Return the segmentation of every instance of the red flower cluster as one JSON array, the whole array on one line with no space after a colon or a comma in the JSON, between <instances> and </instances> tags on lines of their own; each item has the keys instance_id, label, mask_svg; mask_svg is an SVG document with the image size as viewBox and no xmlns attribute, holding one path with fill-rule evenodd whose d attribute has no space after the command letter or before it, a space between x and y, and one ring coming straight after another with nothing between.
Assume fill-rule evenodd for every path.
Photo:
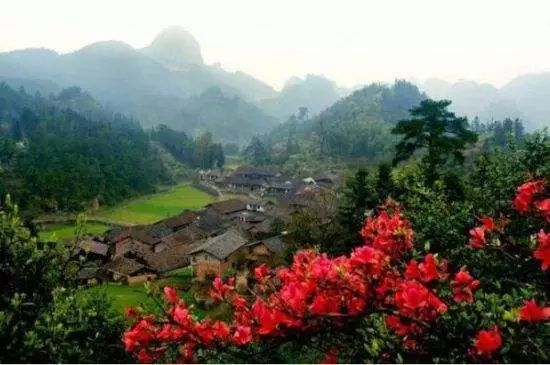
<instances>
[{"instance_id":1,"label":"red flower cluster","mask_svg":"<svg viewBox=\"0 0 550 365\"><path fill-rule=\"evenodd\" d=\"M486 234L495 231L502 231L507 222L506 219L501 219L497 224L492 217L487 216L483 216L479 218L481 225L473 228L469 231L470 236L469 243L472 248L484 248L487 241Z\"/></svg>"},{"instance_id":2,"label":"red flower cluster","mask_svg":"<svg viewBox=\"0 0 550 365\"><path fill-rule=\"evenodd\" d=\"M455 276L454 280L451 281L451 286L454 300L459 303L462 302L473 303L473 293L480 283L479 281L474 279L465 268L462 268Z\"/></svg>"},{"instance_id":3,"label":"red flower cluster","mask_svg":"<svg viewBox=\"0 0 550 365\"><path fill-rule=\"evenodd\" d=\"M243 346L264 337L281 337L292 331L309 331L322 330L328 323L338 324L347 318L361 315L371 311L390 312L385 321L398 335L405 336L404 344L410 348L416 348L418 344L415 338L425 332L433 321L447 311L447 306L428 285L448 280L447 263L428 253L420 263L412 259L406 266L399 259L406 251L411 249L413 233L408 223L396 207L391 214L383 210L377 217L368 218L361 232L364 239L364 245L355 249L349 256L330 257L313 250L303 250L296 253L290 266L274 270L265 265L258 266L254 271L256 294L250 298L236 293L233 278L225 282L218 278L214 280L210 294L213 299L226 301L234 307L232 322L228 323L208 320L197 321L172 288L164 288L167 305L165 319L157 319L150 317L138 318L134 324L122 337L127 351L133 352L140 361L155 361L170 349L176 349L181 361L194 361L194 354L199 347L232 345ZM451 283L456 301L473 301L473 291L480 284L462 269ZM326 361L336 362L337 358L329 352Z\"/></svg>"},{"instance_id":4,"label":"red flower cluster","mask_svg":"<svg viewBox=\"0 0 550 365\"><path fill-rule=\"evenodd\" d=\"M413 232L407 221L402 218L397 209L395 213L391 215L387 212L383 211L376 217L372 217L368 218L360 232L365 244L371 246L376 249L393 258L399 258L405 252L411 249L413 245L412 239L413 237Z\"/></svg>"},{"instance_id":5,"label":"red flower cluster","mask_svg":"<svg viewBox=\"0 0 550 365\"><path fill-rule=\"evenodd\" d=\"M543 270L547 270L550 266L550 233L546 233L542 228L538 233L536 237L537 237L537 245L538 243L537 249L533 252L533 256L537 259L542 261L541 266Z\"/></svg>"},{"instance_id":6,"label":"red flower cluster","mask_svg":"<svg viewBox=\"0 0 550 365\"><path fill-rule=\"evenodd\" d=\"M544 190L544 180L538 180L525 183L521 185L517 188L517 194L513 201L513 205L516 210L521 213L525 213L530 210L534 199L536 195L542 193Z\"/></svg>"},{"instance_id":7,"label":"red flower cluster","mask_svg":"<svg viewBox=\"0 0 550 365\"><path fill-rule=\"evenodd\" d=\"M406 279L415 279L420 281L424 283L428 283L435 280L444 280L448 277L447 270L447 261L438 262L435 257L431 254L427 254L424 259L424 262L420 263L413 259L408 264L406 268L405 275Z\"/></svg>"},{"instance_id":8,"label":"red flower cluster","mask_svg":"<svg viewBox=\"0 0 550 365\"><path fill-rule=\"evenodd\" d=\"M500 332L497 326L495 326L488 330L480 330L477 334L474 343L475 352L479 355L486 356L484 355L489 355L501 348L502 344L502 340Z\"/></svg>"},{"instance_id":9,"label":"red flower cluster","mask_svg":"<svg viewBox=\"0 0 550 365\"><path fill-rule=\"evenodd\" d=\"M520 319L523 321L527 321L532 322L547 320L550 318L550 307L540 307L533 298L528 301L524 301L524 304L519 310Z\"/></svg>"}]
</instances>

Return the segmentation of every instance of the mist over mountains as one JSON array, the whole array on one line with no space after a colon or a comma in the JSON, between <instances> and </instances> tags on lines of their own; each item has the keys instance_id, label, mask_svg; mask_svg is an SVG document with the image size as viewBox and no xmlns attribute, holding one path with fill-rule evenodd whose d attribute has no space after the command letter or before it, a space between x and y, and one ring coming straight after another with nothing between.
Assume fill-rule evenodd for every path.
<instances>
[{"instance_id":1,"label":"mist over mountains","mask_svg":"<svg viewBox=\"0 0 550 365\"><path fill-rule=\"evenodd\" d=\"M550 126L550 73L539 73L518 76L499 89L489 83L477 83L473 81L463 80L453 83L434 78L426 80L420 87L432 98L443 98L452 100L451 108L458 114L473 118L477 115L482 121L501 120L508 117L513 119L518 118L524 120L529 130Z\"/></svg>"},{"instance_id":2,"label":"mist over mountains","mask_svg":"<svg viewBox=\"0 0 550 365\"><path fill-rule=\"evenodd\" d=\"M216 139L244 144L254 135L264 133L285 120L300 107L307 107L311 117L318 114L352 91L337 86L335 82L319 75L308 75L303 78L291 77L279 93L267 84L241 71L231 72L224 70L219 64L209 65L204 63L199 42L189 33L180 27L170 27L159 33L148 47L136 49L121 41L102 41L91 44L71 53L61 54L49 49L26 49L0 53L0 79L15 88L22 86L30 93L38 91L44 95L56 94L66 87L77 86L89 92L106 108L133 116L146 127L162 124L194 134L210 130ZM507 117L524 119L529 130L549 125L550 116L550 73L519 76L500 89L488 84L481 84L471 81L461 81L453 84L432 78L418 86L431 98L451 98L455 112L471 117L478 116L483 120L500 119Z\"/></svg>"}]
</instances>

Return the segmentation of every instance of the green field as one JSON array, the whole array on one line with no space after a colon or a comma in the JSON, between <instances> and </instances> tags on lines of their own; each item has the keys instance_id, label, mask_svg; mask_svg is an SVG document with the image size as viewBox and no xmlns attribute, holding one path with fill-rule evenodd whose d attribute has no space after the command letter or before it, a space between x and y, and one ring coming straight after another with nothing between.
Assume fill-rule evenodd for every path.
<instances>
[{"instance_id":1,"label":"green field","mask_svg":"<svg viewBox=\"0 0 550 365\"><path fill-rule=\"evenodd\" d=\"M76 232L75 233L76 226L75 224L61 223L57 224L49 225L44 229L40 231L38 235L40 240L44 241L67 240L74 239ZM84 229L84 233L95 235L101 235L107 230L109 226L101 223L90 222L85 224Z\"/></svg>"},{"instance_id":2,"label":"green field","mask_svg":"<svg viewBox=\"0 0 550 365\"><path fill-rule=\"evenodd\" d=\"M106 208L93 213L92 217L99 218L118 223L139 224L150 224L167 217L175 215L186 209L193 210L197 210L210 203L215 201L217 198L210 195L189 185L185 184L171 188L166 191L133 199L132 199L113 208Z\"/></svg>"},{"instance_id":3,"label":"green field","mask_svg":"<svg viewBox=\"0 0 550 365\"><path fill-rule=\"evenodd\" d=\"M158 305L152 297L148 295L145 286L141 284L131 285L110 283L103 284L82 289L79 293L80 296L93 295L99 292L105 293L113 302L113 306L119 313L123 313L125 308L130 307L140 307L148 311L158 312L159 308ZM160 297L160 292L164 286L173 286L177 288L188 287L195 274L190 266L182 269L175 270L166 274L167 276L152 283L151 289L158 294L155 295ZM179 294L185 301L188 305L195 304L194 298L190 292L180 290ZM201 318L205 315L205 311L199 308L195 307L194 314Z\"/></svg>"}]
</instances>

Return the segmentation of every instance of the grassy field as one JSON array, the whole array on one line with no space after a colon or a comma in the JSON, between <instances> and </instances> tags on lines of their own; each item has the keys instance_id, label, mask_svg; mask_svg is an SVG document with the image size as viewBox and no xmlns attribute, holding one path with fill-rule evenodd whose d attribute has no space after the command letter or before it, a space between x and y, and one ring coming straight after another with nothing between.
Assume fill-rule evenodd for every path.
<instances>
[{"instance_id":1,"label":"grassy field","mask_svg":"<svg viewBox=\"0 0 550 365\"><path fill-rule=\"evenodd\" d=\"M47 226L45 229L39 232L39 236L40 240L46 241L51 240L51 241L60 240L69 240L75 238L75 230L76 226L73 224L67 224L63 223L61 224L55 224ZM95 235L101 235L107 230L109 226L104 224L98 223L94 223L90 222L85 224L84 229L84 233Z\"/></svg>"},{"instance_id":2,"label":"grassy field","mask_svg":"<svg viewBox=\"0 0 550 365\"><path fill-rule=\"evenodd\" d=\"M133 199L112 208L102 209L94 213L93 217L104 219L118 223L141 224L150 224L167 217L175 215L186 209L192 210L196 210L216 200L216 198L208 194L189 185L185 184L174 187L162 192Z\"/></svg>"},{"instance_id":3,"label":"grassy field","mask_svg":"<svg viewBox=\"0 0 550 365\"><path fill-rule=\"evenodd\" d=\"M93 295L102 292L112 299L114 308L122 314L127 307L142 307L145 311L158 313L160 308L153 298L148 294L145 286L141 284L131 285L111 283L107 283L82 289L79 294L80 296ZM159 297L161 291L164 286L173 286L177 288L190 286L191 281L195 275L191 266L167 273L165 278L154 281L151 286L151 290ZM179 290L179 294L185 301L189 305L196 304L192 294L187 291ZM195 305L194 314L200 318L204 317L206 312Z\"/></svg>"}]
</instances>

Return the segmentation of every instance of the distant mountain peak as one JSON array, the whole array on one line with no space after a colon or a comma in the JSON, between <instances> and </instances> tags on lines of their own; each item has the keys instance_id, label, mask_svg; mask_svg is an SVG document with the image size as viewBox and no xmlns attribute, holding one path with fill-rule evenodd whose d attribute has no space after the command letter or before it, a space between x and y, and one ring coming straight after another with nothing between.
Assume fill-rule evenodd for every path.
<instances>
[{"instance_id":1,"label":"distant mountain peak","mask_svg":"<svg viewBox=\"0 0 550 365\"><path fill-rule=\"evenodd\" d=\"M173 26L165 29L158 34L150 45L142 49L143 52L160 63L165 67L171 70L186 70L194 66L202 66L204 64L199 43L188 31L181 27Z\"/></svg>"},{"instance_id":2,"label":"distant mountain peak","mask_svg":"<svg viewBox=\"0 0 550 365\"><path fill-rule=\"evenodd\" d=\"M72 54L109 54L107 55L132 53L136 51L131 46L126 43L121 41L111 40L105 41L100 41L87 45Z\"/></svg>"}]
</instances>

